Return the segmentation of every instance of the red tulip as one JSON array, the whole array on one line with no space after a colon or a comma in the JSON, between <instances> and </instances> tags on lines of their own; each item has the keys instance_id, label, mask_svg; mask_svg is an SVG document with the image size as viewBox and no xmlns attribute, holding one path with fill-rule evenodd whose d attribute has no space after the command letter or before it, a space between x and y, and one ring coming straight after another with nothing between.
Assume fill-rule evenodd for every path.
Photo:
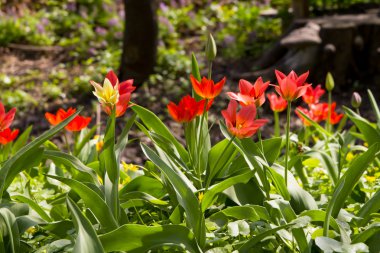
<instances>
[{"instance_id":1,"label":"red tulip","mask_svg":"<svg viewBox=\"0 0 380 253\"><path fill-rule=\"evenodd\" d=\"M59 109L55 115L50 113L45 113L45 116L49 123L54 126L58 124L76 112L76 109L70 108L66 111L63 108ZM77 115L65 128L66 130L71 131L79 131L87 127L91 120L91 118L89 117L84 117Z\"/></svg>"},{"instance_id":2,"label":"red tulip","mask_svg":"<svg viewBox=\"0 0 380 253\"><path fill-rule=\"evenodd\" d=\"M286 100L288 101L292 101L304 95L306 91L307 87L311 86L311 84L306 84L305 82L309 74L309 72L307 72L299 76L293 71L290 72L287 76L283 73L277 70L275 70L275 72L279 85L275 87L277 93Z\"/></svg>"},{"instance_id":3,"label":"red tulip","mask_svg":"<svg viewBox=\"0 0 380 253\"><path fill-rule=\"evenodd\" d=\"M305 93L302 97L303 101L308 104L314 104L318 103L320 98L325 92L325 90L321 88L321 85L317 85L315 89L314 89L310 86L307 88Z\"/></svg>"},{"instance_id":4,"label":"red tulip","mask_svg":"<svg viewBox=\"0 0 380 253\"><path fill-rule=\"evenodd\" d=\"M16 108L13 108L6 113L5 110L4 106L0 101L0 131L2 131L8 128L11 124L14 118L16 112Z\"/></svg>"},{"instance_id":5,"label":"red tulip","mask_svg":"<svg viewBox=\"0 0 380 253\"><path fill-rule=\"evenodd\" d=\"M319 122L324 119L323 118L322 115L321 116L318 112L318 110L313 110L311 109L309 110L305 108L301 107L297 107L296 113L301 120L305 126L311 126L311 123L308 122L298 111L298 110L300 111L307 115L310 119L318 123Z\"/></svg>"},{"instance_id":6,"label":"red tulip","mask_svg":"<svg viewBox=\"0 0 380 253\"><path fill-rule=\"evenodd\" d=\"M287 107L287 101L280 96L278 96L274 93L270 93L266 95L270 103L270 107L272 111L276 112L280 112L284 111Z\"/></svg>"},{"instance_id":7,"label":"red tulip","mask_svg":"<svg viewBox=\"0 0 380 253\"><path fill-rule=\"evenodd\" d=\"M213 80L208 79L204 77L202 79L200 83L192 74L190 77L193 89L199 96L205 99L213 99L220 94L222 90L226 80L225 76L222 80L215 84Z\"/></svg>"},{"instance_id":8,"label":"red tulip","mask_svg":"<svg viewBox=\"0 0 380 253\"><path fill-rule=\"evenodd\" d=\"M336 107L336 102L333 102L331 105L331 109L330 124L334 125L340 122L340 121L343 117L343 114L339 114L335 111ZM328 118L328 103L323 103L319 104L319 107L321 107L319 110L322 115L323 120L327 120Z\"/></svg>"},{"instance_id":9,"label":"red tulip","mask_svg":"<svg viewBox=\"0 0 380 253\"><path fill-rule=\"evenodd\" d=\"M131 93L137 88L133 86L133 80L131 79L125 81L120 83L115 73L111 70L106 75L103 87L95 82L94 81L90 81L93 86L94 86L96 90L95 94L99 99L105 112L109 115L111 115L112 107L115 106L116 113L116 117L122 116L130 105L129 105ZM109 82L112 86L112 88L105 85Z\"/></svg>"},{"instance_id":10,"label":"red tulip","mask_svg":"<svg viewBox=\"0 0 380 253\"><path fill-rule=\"evenodd\" d=\"M205 104L205 100L197 101L189 95L187 95L181 99L178 105L174 104L176 103L170 102L167 106L168 110L170 114L175 121L183 123L185 122L189 122L195 118L197 116L199 116L203 114L205 107L204 109ZM213 101L214 100L210 100L207 105L206 107L206 111L209 109Z\"/></svg>"},{"instance_id":11,"label":"red tulip","mask_svg":"<svg viewBox=\"0 0 380 253\"><path fill-rule=\"evenodd\" d=\"M19 131L18 129L11 130L10 128L7 128L2 131L0 131L0 144L5 145L17 138Z\"/></svg>"},{"instance_id":12,"label":"red tulip","mask_svg":"<svg viewBox=\"0 0 380 253\"><path fill-rule=\"evenodd\" d=\"M238 103L234 100L230 100L229 104L227 109L222 111L222 114L225 120L228 129L230 133L240 139L242 138L246 138L250 137L256 133L259 128L267 123L269 121L266 119L255 119L256 115L256 106L253 104L246 106L242 107L238 113L237 112Z\"/></svg>"},{"instance_id":13,"label":"red tulip","mask_svg":"<svg viewBox=\"0 0 380 253\"><path fill-rule=\"evenodd\" d=\"M243 79L239 80L239 85L240 93L227 92L227 95L232 99L239 101L241 105L246 105L255 104L257 108L258 107L262 106L262 105L265 101L265 95L264 93L266 89L267 89L269 85L269 81L264 83L261 77L259 77L256 81L254 85L253 85L249 82Z\"/></svg>"}]
</instances>

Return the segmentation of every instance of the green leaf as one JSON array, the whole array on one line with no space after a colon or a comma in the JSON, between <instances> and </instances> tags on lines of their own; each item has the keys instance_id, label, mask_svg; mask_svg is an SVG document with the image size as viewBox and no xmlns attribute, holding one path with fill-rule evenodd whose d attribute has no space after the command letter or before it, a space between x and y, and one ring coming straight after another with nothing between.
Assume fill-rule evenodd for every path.
<instances>
[{"instance_id":1,"label":"green leaf","mask_svg":"<svg viewBox=\"0 0 380 253\"><path fill-rule=\"evenodd\" d=\"M77 205L69 198L67 198L67 204L69 209L70 209L73 220L74 225L76 229L77 233L75 244L73 251L75 253L100 253L104 252L102 245L95 231L90 222L81 212Z\"/></svg>"},{"instance_id":2,"label":"green leaf","mask_svg":"<svg viewBox=\"0 0 380 253\"><path fill-rule=\"evenodd\" d=\"M28 140L33 127L34 126L29 126L17 139L14 143L12 147L12 153L16 153L19 150L24 146L25 146Z\"/></svg>"},{"instance_id":3,"label":"green leaf","mask_svg":"<svg viewBox=\"0 0 380 253\"><path fill-rule=\"evenodd\" d=\"M317 237L315 241L316 245L325 253L342 252L346 253L369 252L368 247L368 246L363 243L351 244L343 243L327 237Z\"/></svg>"},{"instance_id":4,"label":"green leaf","mask_svg":"<svg viewBox=\"0 0 380 253\"><path fill-rule=\"evenodd\" d=\"M339 180L336 186L332 197L326 209L326 218L324 226L324 234L326 237L330 221L330 216L337 217L340 210L343 206L346 200L351 194L352 191L360 179L363 174L367 169L370 164L372 163L376 156L379 151L380 143L378 143L373 145L365 152L356 158L351 164L351 165L345 173Z\"/></svg>"},{"instance_id":5,"label":"green leaf","mask_svg":"<svg viewBox=\"0 0 380 253\"><path fill-rule=\"evenodd\" d=\"M102 226L105 231L109 231L117 227L117 223L110 209L105 202L101 196L95 191L86 185L73 179L65 178L51 175L47 175L47 176L57 180L67 185L74 191L78 194L85 204L87 208L91 210Z\"/></svg>"},{"instance_id":6,"label":"green leaf","mask_svg":"<svg viewBox=\"0 0 380 253\"><path fill-rule=\"evenodd\" d=\"M263 146L264 154L266 160L269 164L273 164L275 162L279 155L281 150L282 138L278 137L274 137L274 138L267 139L262 141ZM256 144L252 152L259 156L261 155L261 151L260 147Z\"/></svg>"},{"instance_id":7,"label":"green leaf","mask_svg":"<svg viewBox=\"0 0 380 253\"><path fill-rule=\"evenodd\" d=\"M125 125L121 133L118 138L115 148L117 157L117 161L120 162L120 158L122 153L126 146L128 142L128 134L136 118L136 114L134 113L128 120Z\"/></svg>"},{"instance_id":8,"label":"green leaf","mask_svg":"<svg viewBox=\"0 0 380 253\"><path fill-rule=\"evenodd\" d=\"M165 175L172 185L176 193L178 201L185 211L190 226L193 230L196 237L201 246L205 244L205 228L204 217L197 199L195 195L191 189L183 179L178 173L178 171L173 169L166 164L155 152L145 145L141 144L142 149L144 153Z\"/></svg>"},{"instance_id":9,"label":"green leaf","mask_svg":"<svg viewBox=\"0 0 380 253\"><path fill-rule=\"evenodd\" d=\"M159 180L146 176L142 175L144 176L140 176L133 179L120 190L119 193L121 195L132 192L137 191L144 192L153 196L157 198L161 198L162 197L166 194L162 184Z\"/></svg>"},{"instance_id":10,"label":"green leaf","mask_svg":"<svg viewBox=\"0 0 380 253\"><path fill-rule=\"evenodd\" d=\"M369 239L380 231L380 223L378 222L376 222L365 228L365 230L359 234L353 236L352 244L353 243L360 243L360 242L364 243Z\"/></svg>"},{"instance_id":11,"label":"green leaf","mask_svg":"<svg viewBox=\"0 0 380 253\"><path fill-rule=\"evenodd\" d=\"M16 220L16 218L10 210L6 208L0 208L0 252L18 253L20 248L20 237L18 227Z\"/></svg>"},{"instance_id":12,"label":"green leaf","mask_svg":"<svg viewBox=\"0 0 380 253\"><path fill-rule=\"evenodd\" d=\"M371 105L376 117L377 121L377 128L380 129L380 110L374 97L371 91L369 89L367 90Z\"/></svg>"},{"instance_id":13,"label":"green leaf","mask_svg":"<svg viewBox=\"0 0 380 253\"><path fill-rule=\"evenodd\" d=\"M98 126L96 125L95 125L89 130L86 129L85 135L82 137L84 138L79 137L80 141L78 141L75 145L74 155L78 156L77 155L81 152L83 148L90 140L96 132ZM80 135L81 136L84 134L82 129Z\"/></svg>"},{"instance_id":14,"label":"green leaf","mask_svg":"<svg viewBox=\"0 0 380 253\"><path fill-rule=\"evenodd\" d=\"M34 211L38 213L39 216L43 219L48 222L52 222L52 220L48 214L35 202L31 199L25 196L21 195L13 195L12 198L21 202L24 203L28 204Z\"/></svg>"},{"instance_id":15,"label":"green leaf","mask_svg":"<svg viewBox=\"0 0 380 253\"><path fill-rule=\"evenodd\" d=\"M380 142L380 132L368 121L364 118L357 114L353 111L347 107L343 107L344 110L346 114L350 119L357 127L363 135L365 139L365 140L368 144L370 146L376 143L376 142Z\"/></svg>"},{"instance_id":16,"label":"green leaf","mask_svg":"<svg viewBox=\"0 0 380 253\"><path fill-rule=\"evenodd\" d=\"M148 226L133 224L126 224L117 229L106 234L100 235L99 237L106 252L121 251L126 251L129 253L133 253L148 252L148 251L165 245L170 246L176 246L187 250L193 253L200 253L202 252L196 242L193 234L190 230L183 226L178 225Z\"/></svg>"},{"instance_id":17,"label":"green leaf","mask_svg":"<svg viewBox=\"0 0 380 253\"><path fill-rule=\"evenodd\" d=\"M115 129L116 121L115 110L112 110L112 114L108 117L107 126L105 132L103 149L99 157L101 171L106 171L106 175L104 177L104 189L106 202L113 214L116 220L119 220L119 208L120 210L118 193L119 175L119 164L117 161L115 150Z\"/></svg>"},{"instance_id":18,"label":"green leaf","mask_svg":"<svg viewBox=\"0 0 380 253\"><path fill-rule=\"evenodd\" d=\"M232 162L232 161L235 157L237 153L236 149L233 145L232 146L230 141L226 139L224 139L211 148L211 149L208 154L208 171L206 175L207 179L206 180L206 185L209 185L212 181L214 177L218 175L220 171L222 171L225 166Z\"/></svg>"},{"instance_id":19,"label":"green leaf","mask_svg":"<svg viewBox=\"0 0 380 253\"><path fill-rule=\"evenodd\" d=\"M15 155L5 162L0 171L0 199L5 191L11 183L17 174L26 169L32 167L35 163L39 163L39 159L41 158L42 154L42 149L38 149L44 142L48 140L56 134L66 126L73 119L79 114L82 108L79 108L77 112L72 115L51 129L47 131L19 150Z\"/></svg>"},{"instance_id":20,"label":"green leaf","mask_svg":"<svg viewBox=\"0 0 380 253\"><path fill-rule=\"evenodd\" d=\"M154 205L158 205L163 206L170 204L168 202L158 199L146 193L142 192L134 191L136 192L129 192L124 194L120 196L120 202L125 202L132 199L140 199L148 202Z\"/></svg>"},{"instance_id":21,"label":"green leaf","mask_svg":"<svg viewBox=\"0 0 380 253\"><path fill-rule=\"evenodd\" d=\"M171 133L170 131L160 119L152 112L140 106L136 105L135 104L132 108L137 114L138 116L143 122L149 130L154 132L165 137L166 139L170 140L171 143L174 144L184 162L187 163L189 159L187 152L185 149L176 139Z\"/></svg>"},{"instance_id":22,"label":"green leaf","mask_svg":"<svg viewBox=\"0 0 380 253\"><path fill-rule=\"evenodd\" d=\"M379 190L373 195L374 196L370 199L362 206L357 215L358 217L363 218L357 222L360 227L366 225L371 218L370 214L371 215L373 213L377 213L380 209L380 190Z\"/></svg>"},{"instance_id":23,"label":"green leaf","mask_svg":"<svg viewBox=\"0 0 380 253\"><path fill-rule=\"evenodd\" d=\"M316 128L316 130L325 135L326 136L331 137L332 135L331 133L326 130L317 123L308 117L305 113L298 109L296 109L299 114L309 123Z\"/></svg>"},{"instance_id":24,"label":"green leaf","mask_svg":"<svg viewBox=\"0 0 380 253\"><path fill-rule=\"evenodd\" d=\"M336 164L333 160L327 153L322 150L310 150L305 152L304 151L304 156L313 158L317 158L322 164L323 166L327 171L335 186L338 180L338 168Z\"/></svg>"},{"instance_id":25,"label":"green leaf","mask_svg":"<svg viewBox=\"0 0 380 253\"><path fill-rule=\"evenodd\" d=\"M210 206L211 206L216 199L217 195L218 194L222 192L226 189L238 183L246 183L250 180L253 175L254 174L250 171L244 173L243 174L228 178L214 185L208 189L204 195L203 199L201 204L203 213Z\"/></svg>"},{"instance_id":26,"label":"green leaf","mask_svg":"<svg viewBox=\"0 0 380 253\"><path fill-rule=\"evenodd\" d=\"M75 169L81 173L84 173L89 181L98 185L99 185L96 173L92 169L85 165L76 157L66 153L60 151L50 150L44 150L43 155L44 158L49 159L56 163L60 163L65 165L66 166L71 167Z\"/></svg>"}]
</instances>

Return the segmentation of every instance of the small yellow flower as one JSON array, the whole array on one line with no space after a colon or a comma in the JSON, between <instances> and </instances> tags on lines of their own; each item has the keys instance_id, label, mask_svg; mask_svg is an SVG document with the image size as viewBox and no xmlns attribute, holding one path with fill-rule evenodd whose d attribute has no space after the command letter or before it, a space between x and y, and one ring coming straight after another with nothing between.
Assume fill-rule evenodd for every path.
<instances>
[{"instance_id":1,"label":"small yellow flower","mask_svg":"<svg viewBox=\"0 0 380 253\"><path fill-rule=\"evenodd\" d=\"M103 86L93 81L90 81L91 85L93 85L95 89L93 93L98 99L101 104L104 105L110 105L115 106L119 99L119 86L118 82L114 87L112 84L109 79L105 78L103 85Z\"/></svg>"},{"instance_id":2,"label":"small yellow flower","mask_svg":"<svg viewBox=\"0 0 380 253\"><path fill-rule=\"evenodd\" d=\"M368 147L368 143L366 142L365 142L362 144L366 147Z\"/></svg>"},{"instance_id":3,"label":"small yellow flower","mask_svg":"<svg viewBox=\"0 0 380 253\"><path fill-rule=\"evenodd\" d=\"M96 145L96 149L98 152L102 149L104 145L104 141L100 139L101 137L99 135L95 135L93 139L97 141L95 145Z\"/></svg>"},{"instance_id":4,"label":"small yellow flower","mask_svg":"<svg viewBox=\"0 0 380 253\"><path fill-rule=\"evenodd\" d=\"M375 176L371 176L365 175L365 177L368 183L372 183L375 182L376 178Z\"/></svg>"},{"instance_id":5,"label":"small yellow flower","mask_svg":"<svg viewBox=\"0 0 380 253\"><path fill-rule=\"evenodd\" d=\"M355 155L351 152L349 152L346 157L346 161L351 162L355 157Z\"/></svg>"},{"instance_id":6,"label":"small yellow flower","mask_svg":"<svg viewBox=\"0 0 380 253\"><path fill-rule=\"evenodd\" d=\"M126 164L123 160L122 162L123 168L126 173L129 171L136 171L138 170L138 166L133 164Z\"/></svg>"},{"instance_id":7,"label":"small yellow flower","mask_svg":"<svg viewBox=\"0 0 380 253\"><path fill-rule=\"evenodd\" d=\"M200 204L201 203L203 199L204 195L204 193L203 192L199 192L198 195L198 199Z\"/></svg>"},{"instance_id":8,"label":"small yellow flower","mask_svg":"<svg viewBox=\"0 0 380 253\"><path fill-rule=\"evenodd\" d=\"M36 226L35 228L34 226L29 228L25 231L29 234L33 234L37 232Z\"/></svg>"}]
</instances>

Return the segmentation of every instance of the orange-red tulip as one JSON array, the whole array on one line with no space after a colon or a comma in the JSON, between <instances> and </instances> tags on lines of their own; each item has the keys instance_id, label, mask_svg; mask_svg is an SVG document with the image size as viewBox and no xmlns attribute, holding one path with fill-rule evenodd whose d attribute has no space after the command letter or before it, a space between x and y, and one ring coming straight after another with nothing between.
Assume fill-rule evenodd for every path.
<instances>
[{"instance_id":1,"label":"orange-red tulip","mask_svg":"<svg viewBox=\"0 0 380 253\"><path fill-rule=\"evenodd\" d=\"M287 107L287 101L280 96L278 96L274 93L270 93L266 95L270 103L270 107L272 111L276 112L280 112L284 111Z\"/></svg>"},{"instance_id":2,"label":"orange-red tulip","mask_svg":"<svg viewBox=\"0 0 380 253\"><path fill-rule=\"evenodd\" d=\"M311 126L311 123L308 122L298 111L298 110L302 112L307 115L310 119L318 123L323 120L323 115L318 113L320 112L317 110L310 109L310 110L307 109L299 106L299 107L296 108L299 109L295 111L297 115L301 120L305 126Z\"/></svg>"},{"instance_id":3,"label":"orange-red tulip","mask_svg":"<svg viewBox=\"0 0 380 253\"><path fill-rule=\"evenodd\" d=\"M325 90L321 88L321 85L318 85L313 89L311 86L307 87L305 94L302 97L303 101L308 104L314 104L318 103L320 98L325 92Z\"/></svg>"},{"instance_id":4,"label":"orange-red tulip","mask_svg":"<svg viewBox=\"0 0 380 253\"><path fill-rule=\"evenodd\" d=\"M5 110L4 106L0 101L0 131L2 131L10 127L11 124L14 118L16 112L16 108L13 108L6 113Z\"/></svg>"},{"instance_id":5,"label":"orange-red tulip","mask_svg":"<svg viewBox=\"0 0 380 253\"><path fill-rule=\"evenodd\" d=\"M66 112L64 109L60 108L55 115L51 113L45 113L45 116L49 123L54 126L58 124L76 112L76 109L72 108L69 108ZM84 117L77 115L65 128L66 130L71 131L79 131L87 127L91 120L91 117Z\"/></svg>"},{"instance_id":6,"label":"orange-red tulip","mask_svg":"<svg viewBox=\"0 0 380 253\"><path fill-rule=\"evenodd\" d=\"M246 106L242 107L239 112L237 112L238 104L235 100L230 100L229 104L227 109L222 111L222 114L225 120L228 129L230 133L240 139L250 137L256 133L259 128L267 123L269 121L266 119L255 119L256 115L256 106L253 104Z\"/></svg>"},{"instance_id":7,"label":"orange-red tulip","mask_svg":"<svg viewBox=\"0 0 380 253\"><path fill-rule=\"evenodd\" d=\"M287 76L283 73L277 70L275 70L275 72L279 85L275 87L277 93L286 100L288 101L292 101L304 95L306 91L307 87L311 86L311 84L304 83L309 75L309 71L299 76L293 71L290 72Z\"/></svg>"},{"instance_id":8,"label":"orange-red tulip","mask_svg":"<svg viewBox=\"0 0 380 253\"><path fill-rule=\"evenodd\" d=\"M268 87L270 83L269 81L264 83L261 77L259 77L253 85L249 82L243 79L242 78L239 82L239 88L240 92L239 93L227 92L227 95L232 99L236 100L240 102L240 104L246 106L246 105L255 104L257 108L258 107L262 106L262 105L265 101L265 96L264 92Z\"/></svg>"},{"instance_id":9,"label":"orange-red tulip","mask_svg":"<svg viewBox=\"0 0 380 253\"><path fill-rule=\"evenodd\" d=\"M335 111L336 107L336 102L333 102L331 105L331 109L330 124L334 125L340 122L340 121L343 117L343 114L339 114ZM323 120L327 120L328 118L328 103L323 103L319 104L319 113L322 113ZM313 107L315 106L310 106Z\"/></svg>"},{"instance_id":10,"label":"orange-red tulip","mask_svg":"<svg viewBox=\"0 0 380 253\"><path fill-rule=\"evenodd\" d=\"M111 116L112 108L115 107L116 117L122 116L130 105L129 105L131 93L137 88L133 86L133 80L131 79L125 81L120 83L115 73L111 69L107 74L105 78L103 87L99 84L93 81L90 81L93 86L94 86L96 90L94 93L98 98L105 112Z\"/></svg>"},{"instance_id":11,"label":"orange-red tulip","mask_svg":"<svg viewBox=\"0 0 380 253\"><path fill-rule=\"evenodd\" d=\"M316 104L310 104L309 106L310 110L305 109L307 108L297 107L297 109L298 109L304 113L311 119L317 123L328 119L328 103L320 103ZM333 125L339 123L343 116L343 114L339 114L335 111L336 105L334 101L331 105L331 112L330 123ZM303 119L303 118L296 110L296 113L300 118L306 126L310 126L310 123Z\"/></svg>"},{"instance_id":12,"label":"orange-red tulip","mask_svg":"<svg viewBox=\"0 0 380 253\"><path fill-rule=\"evenodd\" d=\"M208 79L204 77L202 79L200 83L192 74L190 77L192 85L193 88L196 93L201 97L208 100L213 99L220 94L222 90L226 80L225 76L222 80L215 84L213 80Z\"/></svg>"},{"instance_id":13,"label":"orange-red tulip","mask_svg":"<svg viewBox=\"0 0 380 253\"><path fill-rule=\"evenodd\" d=\"M189 122L195 118L197 116L199 116L203 114L205 107L204 109L205 104L205 100L197 101L189 95L184 96L177 105L175 103L171 102L167 105L168 110L170 114L175 121L183 123L185 122ZM210 100L207 105L206 107L206 111L209 109L213 101L214 100Z\"/></svg>"},{"instance_id":14,"label":"orange-red tulip","mask_svg":"<svg viewBox=\"0 0 380 253\"><path fill-rule=\"evenodd\" d=\"M17 138L19 131L18 129L11 130L10 128L7 128L2 131L0 131L0 144L5 145Z\"/></svg>"}]
</instances>

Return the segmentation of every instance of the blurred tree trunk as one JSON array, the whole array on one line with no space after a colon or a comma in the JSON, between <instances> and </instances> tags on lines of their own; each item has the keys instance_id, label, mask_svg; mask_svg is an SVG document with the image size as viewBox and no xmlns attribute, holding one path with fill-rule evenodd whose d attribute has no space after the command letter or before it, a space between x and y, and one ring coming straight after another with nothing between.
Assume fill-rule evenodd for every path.
<instances>
[{"instance_id":1,"label":"blurred tree trunk","mask_svg":"<svg viewBox=\"0 0 380 253\"><path fill-rule=\"evenodd\" d=\"M135 85L139 86L148 79L149 75L153 73L154 67L156 62L157 48L158 25L157 22L157 1L153 0L124 0L125 14L125 27L123 45L123 51L121 61L119 76L120 80L133 79L135 80Z\"/></svg>"},{"instance_id":2,"label":"blurred tree trunk","mask_svg":"<svg viewBox=\"0 0 380 253\"><path fill-rule=\"evenodd\" d=\"M292 4L293 14L295 19L303 18L307 18L309 15L309 1L307 0L292 0Z\"/></svg>"}]
</instances>

